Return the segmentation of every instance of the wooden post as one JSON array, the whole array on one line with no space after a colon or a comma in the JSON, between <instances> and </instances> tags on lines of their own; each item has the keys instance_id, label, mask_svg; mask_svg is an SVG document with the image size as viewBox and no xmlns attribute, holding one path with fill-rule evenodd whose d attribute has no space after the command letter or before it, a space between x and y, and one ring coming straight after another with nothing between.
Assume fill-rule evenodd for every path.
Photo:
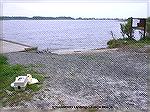
<instances>
[{"instance_id":1,"label":"wooden post","mask_svg":"<svg viewBox=\"0 0 150 112\"><path fill-rule=\"evenodd\" d=\"M131 18L131 26L133 23L133 19L137 19L140 20L139 24L138 22L136 27L131 27L133 28L130 30L130 37L132 35L133 29L134 28L136 30L137 29L145 32L143 33L145 34L141 34L143 35L143 39L146 35L146 19L144 18Z\"/></svg>"},{"instance_id":2,"label":"wooden post","mask_svg":"<svg viewBox=\"0 0 150 112\"><path fill-rule=\"evenodd\" d=\"M131 22L130 31L130 38L132 38L132 30L133 32L132 26L133 22L133 18L131 16L130 20L131 18Z\"/></svg>"},{"instance_id":3,"label":"wooden post","mask_svg":"<svg viewBox=\"0 0 150 112\"><path fill-rule=\"evenodd\" d=\"M145 18L144 27L144 31L143 38L145 38L146 34L146 20Z\"/></svg>"}]
</instances>

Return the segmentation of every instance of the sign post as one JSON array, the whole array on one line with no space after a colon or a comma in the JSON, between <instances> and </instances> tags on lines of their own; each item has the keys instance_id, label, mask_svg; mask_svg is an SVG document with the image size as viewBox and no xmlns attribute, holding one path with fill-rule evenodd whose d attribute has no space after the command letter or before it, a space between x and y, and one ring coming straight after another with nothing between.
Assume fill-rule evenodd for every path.
<instances>
[{"instance_id":1,"label":"sign post","mask_svg":"<svg viewBox=\"0 0 150 112\"><path fill-rule=\"evenodd\" d=\"M133 32L132 23L133 25L133 18L131 16L130 21L131 21L130 34L130 38L134 37L133 36L132 34Z\"/></svg>"},{"instance_id":2,"label":"sign post","mask_svg":"<svg viewBox=\"0 0 150 112\"><path fill-rule=\"evenodd\" d=\"M143 39L146 35L146 19L144 18L132 18L131 16L131 29L130 33L132 34L132 31L133 29L138 30L144 31L143 35ZM137 24L134 28L133 25L133 20L135 20L135 19L139 20L139 24L138 22Z\"/></svg>"}]
</instances>

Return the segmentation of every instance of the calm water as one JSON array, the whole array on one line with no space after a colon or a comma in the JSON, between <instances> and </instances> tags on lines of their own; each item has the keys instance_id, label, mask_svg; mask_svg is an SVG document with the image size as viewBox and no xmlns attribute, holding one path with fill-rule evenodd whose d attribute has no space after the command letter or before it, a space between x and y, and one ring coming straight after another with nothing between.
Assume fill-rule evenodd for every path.
<instances>
[{"instance_id":1,"label":"calm water","mask_svg":"<svg viewBox=\"0 0 150 112\"><path fill-rule=\"evenodd\" d=\"M34 46L38 46L39 49L44 49L48 48L53 49L85 49L102 48L107 47L107 41L112 38L110 32L112 30L116 37L121 37L120 28L120 22L116 20L37 20L39 21L33 20L9 20L7 21L1 21L3 25L3 29L1 35L4 39L15 41Z\"/></svg>"}]
</instances>

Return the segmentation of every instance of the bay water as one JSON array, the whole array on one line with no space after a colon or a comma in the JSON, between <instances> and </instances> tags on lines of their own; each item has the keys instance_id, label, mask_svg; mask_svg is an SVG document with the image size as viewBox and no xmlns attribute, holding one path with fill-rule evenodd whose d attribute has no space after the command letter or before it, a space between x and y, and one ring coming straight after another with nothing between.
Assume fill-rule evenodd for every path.
<instances>
[{"instance_id":1,"label":"bay water","mask_svg":"<svg viewBox=\"0 0 150 112\"><path fill-rule=\"evenodd\" d=\"M112 39L111 33L110 32L112 31L114 35L115 38L123 37L122 36L120 32L120 25L121 21L115 20L5 20L0 22L2 22L2 31L0 35L5 39L26 44L31 46L38 47L38 49L50 49L54 50L61 49L87 49L106 48L107 46L107 41L111 39Z\"/></svg>"}]
</instances>

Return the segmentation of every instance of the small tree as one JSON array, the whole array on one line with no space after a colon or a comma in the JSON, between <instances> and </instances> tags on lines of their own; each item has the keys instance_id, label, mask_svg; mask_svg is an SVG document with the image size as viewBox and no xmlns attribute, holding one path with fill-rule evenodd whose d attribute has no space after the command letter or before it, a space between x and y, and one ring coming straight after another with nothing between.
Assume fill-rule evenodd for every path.
<instances>
[{"instance_id":1,"label":"small tree","mask_svg":"<svg viewBox=\"0 0 150 112\"><path fill-rule=\"evenodd\" d=\"M149 36L150 36L150 17L148 17L146 21L146 35Z\"/></svg>"},{"instance_id":2,"label":"small tree","mask_svg":"<svg viewBox=\"0 0 150 112\"><path fill-rule=\"evenodd\" d=\"M110 31L111 36L114 40L115 38L114 39L115 34L112 32L114 31Z\"/></svg>"},{"instance_id":3,"label":"small tree","mask_svg":"<svg viewBox=\"0 0 150 112\"><path fill-rule=\"evenodd\" d=\"M131 18L128 18L126 23L124 24L120 24L121 28L121 33L123 37L127 36L128 38L132 38L132 35L134 32L132 29L131 24L132 21ZM131 32L132 30L132 33Z\"/></svg>"}]
</instances>

